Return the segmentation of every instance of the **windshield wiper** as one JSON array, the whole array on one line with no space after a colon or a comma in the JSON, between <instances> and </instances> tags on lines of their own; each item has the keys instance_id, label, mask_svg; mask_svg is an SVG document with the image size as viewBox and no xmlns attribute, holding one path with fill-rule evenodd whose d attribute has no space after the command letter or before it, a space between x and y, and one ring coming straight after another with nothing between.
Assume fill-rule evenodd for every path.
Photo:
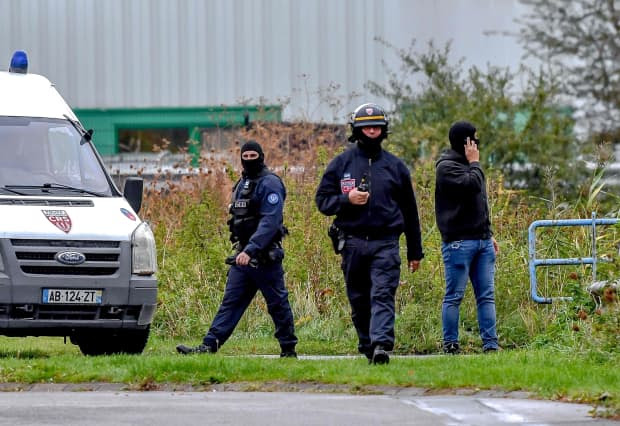
<instances>
[{"instance_id":1,"label":"windshield wiper","mask_svg":"<svg viewBox=\"0 0 620 426\"><path fill-rule=\"evenodd\" d=\"M78 132L82 138L80 145L82 145L87 142L90 142L92 139L93 130L92 129L86 130L79 121L74 120L67 115L68 114L63 114L63 115L73 126Z\"/></svg>"},{"instance_id":2,"label":"windshield wiper","mask_svg":"<svg viewBox=\"0 0 620 426\"><path fill-rule=\"evenodd\" d=\"M23 189L41 189L45 190L54 189L61 189L83 193L99 197L105 197L105 194L100 193L62 184L52 183L45 183L42 185L5 185L4 188L8 190L12 190L12 188Z\"/></svg>"},{"instance_id":3,"label":"windshield wiper","mask_svg":"<svg viewBox=\"0 0 620 426\"><path fill-rule=\"evenodd\" d=\"M19 192L9 188L6 186L0 188L1 189L7 192L13 193L14 194L23 196L26 195L26 194Z\"/></svg>"}]
</instances>

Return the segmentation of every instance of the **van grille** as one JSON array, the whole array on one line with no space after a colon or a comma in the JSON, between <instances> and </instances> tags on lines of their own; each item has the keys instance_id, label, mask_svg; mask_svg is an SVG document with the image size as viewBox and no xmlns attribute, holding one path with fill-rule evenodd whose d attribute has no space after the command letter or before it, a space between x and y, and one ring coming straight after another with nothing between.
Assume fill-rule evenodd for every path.
<instances>
[{"instance_id":1,"label":"van grille","mask_svg":"<svg viewBox=\"0 0 620 426\"><path fill-rule=\"evenodd\" d=\"M20 239L11 239L11 243L15 251L15 255L22 271L27 274L42 275L60 275L107 276L116 274L120 266L120 254L121 250L119 241L64 240ZM84 263L77 265L64 265L56 260L56 255L64 251L73 251L81 253L86 257Z\"/></svg>"},{"instance_id":2,"label":"van grille","mask_svg":"<svg viewBox=\"0 0 620 426\"><path fill-rule=\"evenodd\" d=\"M38 312L35 312L37 319L42 320L96 320L99 307L97 306L50 306L38 305Z\"/></svg>"},{"instance_id":3,"label":"van grille","mask_svg":"<svg viewBox=\"0 0 620 426\"><path fill-rule=\"evenodd\" d=\"M85 275L94 276L113 275L118 268L93 268L83 267L81 268L77 267L43 266L34 266L22 265L22 271L29 274L52 275Z\"/></svg>"},{"instance_id":4,"label":"van grille","mask_svg":"<svg viewBox=\"0 0 620 426\"><path fill-rule=\"evenodd\" d=\"M46 253L20 252L16 252L17 259L22 260L55 260L55 253ZM86 261L99 262L113 262L118 260L119 254L111 253L86 253Z\"/></svg>"},{"instance_id":5,"label":"van grille","mask_svg":"<svg viewBox=\"0 0 620 426\"><path fill-rule=\"evenodd\" d=\"M110 306L61 305L51 305L36 304L32 305L28 305L26 310L24 305L3 305L4 311L0 310L0 314L8 312L8 318L13 319L46 320L54 320L58 321L67 320L111 320L115 319L120 320L137 320L140 313L141 306L118 306L114 313L111 313Z\"/></svg>"},{"instance_id":6,"label":"van grille","mask_svg":"<svg viewBox=\"0 0 620 426\"><path fill-rule=\"evenodd\" d=\"M53 240L31 239L11 239L11 244L14 246L34 246L57 247L69 248L70 247L83 247L106 248L117 248L120 246L120 242L116 241L100 241L78 240Z\"/></svg>"}]
</instances>

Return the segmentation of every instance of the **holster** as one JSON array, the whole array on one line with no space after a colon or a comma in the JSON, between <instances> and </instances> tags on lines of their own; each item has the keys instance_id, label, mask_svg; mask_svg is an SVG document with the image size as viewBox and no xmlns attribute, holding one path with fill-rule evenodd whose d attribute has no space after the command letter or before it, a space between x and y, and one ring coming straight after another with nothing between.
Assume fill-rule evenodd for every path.
<instances>
[{"instance_id":1,"label":"holster","mask_svg":"<svg viewBox=\"0 0 620 426\"><path fill-rule=\"evenodd\" d=\"M344 232L337 227L333 222L328 229L328 235L330 238L332 243L333 249L336 254L340 254L344 248L345 240L345 236Z\"/></svg>"},{"instance_id":2,"label":"holster","mask_svg":"<svg viewBox=\"0 0 620 426\"><path fill-rule=\"evenodd\" d=\"M257 257L260 264L270 264L283 261L284 256L284 252L282 248L278 245L273 245L272 247L265 251L258 253Z\"/></svg>"}]
</instances>

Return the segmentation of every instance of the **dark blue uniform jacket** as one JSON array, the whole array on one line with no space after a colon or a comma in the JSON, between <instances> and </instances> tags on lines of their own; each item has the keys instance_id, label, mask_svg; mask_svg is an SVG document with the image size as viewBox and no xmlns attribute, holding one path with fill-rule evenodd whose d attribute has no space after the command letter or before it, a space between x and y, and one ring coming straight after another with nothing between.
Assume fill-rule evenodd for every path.
<instances>
[{"instance_id":1,"label":"dark blue uniform jacket","mask_svg":"<svg viewBox=\"0 0 620 426\"><path fill-rule=\"evenodd\" d=\"M250 238L248 243L243 249L250 257L255 258L259 252L269 249L272 242L277 241L283 226L283 207L286 196L286 190L280 178L273 173L268 173L256 180L256 187L252 195L252 203L256 203L258 215L260 219L256 230ZM237 186L234 196L235 200L239 199L246 178L242 178Z\"/></svg>"},{"instance_id":2,"label":"dark blue uniform jacket","mask_svg":"<svg viewBox=\"0 0 620 426\"><path fill-rule=\"evenodd\" d=\"M404 231L407 241L407 260L419 260L423 258L420 228L417 206L408 168L400 159L386 151L382 150L378 156L372 159L365 155L356 145L334 158L327 167L316 193L315 200L319 210L326 215L336 215L335 224L348 235L378 239L397 237ZM365 174L370 182L368 203L360 206L351 204L348 198L348 192L359 184Z\"/></svg>"}]
</instances>

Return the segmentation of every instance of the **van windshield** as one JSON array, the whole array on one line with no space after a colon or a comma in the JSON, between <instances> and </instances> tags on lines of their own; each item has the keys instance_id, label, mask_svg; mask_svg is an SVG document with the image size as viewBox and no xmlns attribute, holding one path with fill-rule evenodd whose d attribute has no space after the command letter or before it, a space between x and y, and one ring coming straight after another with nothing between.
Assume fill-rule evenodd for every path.
<instances>
[{"instance_id":1,"label":"van windshield","mask_svg":"<svg viewBox=\"0 0 620 426\"><path fill-rule=\"evenodd\" d=\"M69 121L60 119L17 117L0 117L0 188L10 187L24 195L39 195L43 192L47 195L74 196L79 192L84 195L112 196L112 190L105 173L98 160L91 143L85 142L77 131Z\"/></svg>"}]
</instances>

